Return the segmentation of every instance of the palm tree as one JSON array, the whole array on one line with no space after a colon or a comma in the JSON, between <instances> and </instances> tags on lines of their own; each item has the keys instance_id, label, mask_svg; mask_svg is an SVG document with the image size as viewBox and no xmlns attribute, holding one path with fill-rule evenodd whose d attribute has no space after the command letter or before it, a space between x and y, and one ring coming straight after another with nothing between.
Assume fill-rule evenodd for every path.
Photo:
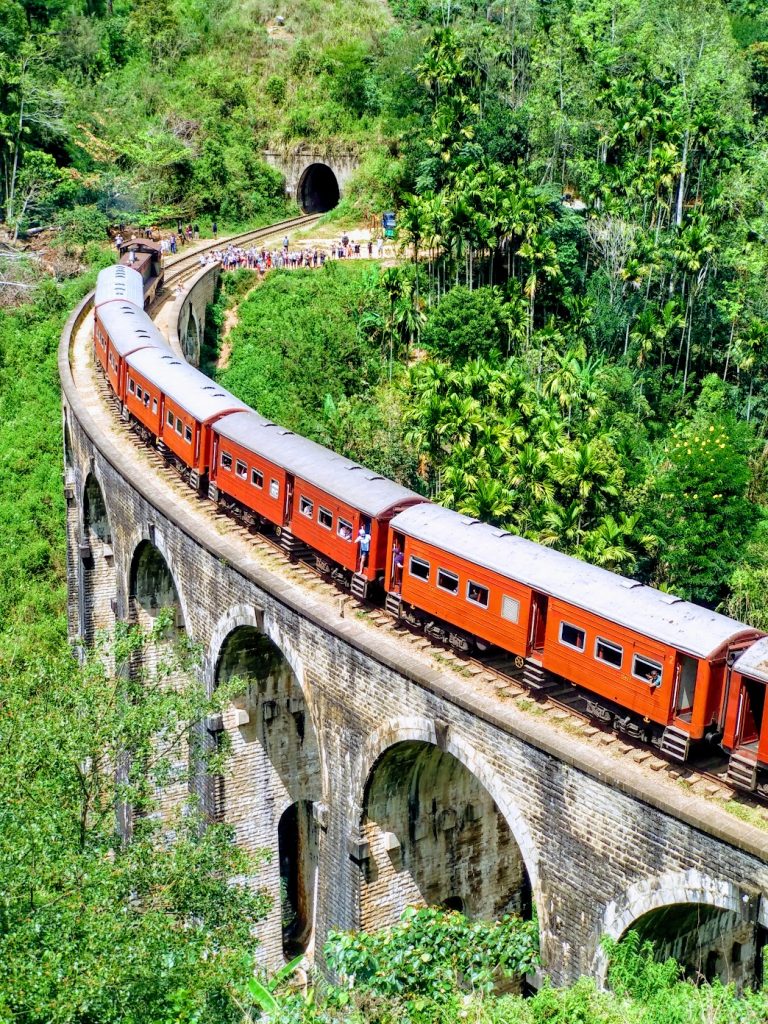
<instances>
[{"instance_id":1,"label":"palm tree","mask_svg":"<svg viewBox=\"0 0 768 1024\"><path fill-rule=\"evenodd\" d=\"M557 249L553 241L544 235L535 233L531 238L525 241L518 250L518 254L528 265L528 271L524 291L529 299L529 344L535 317L535 301L537 290L542 279L553 279L560 275L560 269L557 257Z\"/></svg>"}]
</instances>

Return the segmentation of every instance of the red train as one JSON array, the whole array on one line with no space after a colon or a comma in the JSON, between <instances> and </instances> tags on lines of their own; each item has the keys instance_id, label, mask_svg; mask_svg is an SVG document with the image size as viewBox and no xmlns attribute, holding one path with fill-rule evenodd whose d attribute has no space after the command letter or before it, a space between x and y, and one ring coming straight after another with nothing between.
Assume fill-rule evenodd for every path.
<instances>
[{"instance_id":1,"label":"red train","mask_svg":"<svg viewBox=\"0 0 768 1024\"><path fill-rule=\"evenodd\" d=\"M735 620L437 506L421 496L267 420L171 353L141 307L143 287L120 265L101 272L97 288L94 338L96 359L133 427L175 463L192 486L252 525L275 530L289 554L311 553L318 567L362 598L378 594L392 615L461 650L496 648L512 656L532 689L570 688L594 717L633 736L653 742L671 758L685 762L692 744L717 742L729 756L728 777L737 787L768 793L768 720L764 714L768 681L768 636Z\"/></svg>"}]
</instances>

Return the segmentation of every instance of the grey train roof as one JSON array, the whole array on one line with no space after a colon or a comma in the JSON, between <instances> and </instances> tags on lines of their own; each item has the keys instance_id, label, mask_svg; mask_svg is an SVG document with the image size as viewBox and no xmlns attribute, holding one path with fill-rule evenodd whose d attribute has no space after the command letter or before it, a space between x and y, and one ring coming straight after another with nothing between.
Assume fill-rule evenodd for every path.
<instances>
[{"instance_id":1,"label":"grey train roof","mask_svg":"<svg viewBox=\"0 0 768 1024\"><path fill-rule=\"evenodd\" d=\"M768 636L755 642L736 659L734 667L737 671L754 679L768 683Z\"/></svg>"},{"instance_id":2,"label":"grey train roof","mask_svg":"<svg viewBox=\"0 0 768 1024\"><path fill-rule=\"evenodd\" d=\"M196 369L176 356L164 345L164 351L152 348L134 352L127 360L129 366L159 388L163 393L197 420L205 421L233 410L244 410L248 408L244 403Z\"/></svg>"},{"instance_id":3,"label":"grey train roof","mask_svg":"<svg viewBox=\"0 0 768 1024\"><path fill-rule=\"evenodd\" d=\"M736 635L756 632L733 619L504 531L436 505L428 504L409 508L392 519L391 528L415 539L427 542L455 555L520 582L537 590L697 657L709 657Z\"/></svg>"},{"instance_id":4,"label":"grey train roof","mask_svg":"<svg viewBox=\"0 0 768 1024\"><path fill-rule=\"evenodd\" d=\"M424 498L412 491L347 459L316 443L263 418L258 414L250 410L246 413L236 413L223 418L215 426L216 432L314 485L349 505L374 518L395 507L414 502L424 502Z\"/></svg>"},{"instance_id":5,"label":"grey train roof","mask_svg":"<svg viewBox=\"0 0 768 1024\"><path fill-rule=\"evenodd\" d=\"M150 318L141 307L125 301L114 301L102 306L98 309L98 314L110 337L113 346L120 356L124 357L140 348L154 348L169 351L166 340Z\"/></svg>"},{"instance_id":6,"label":"grey train roof","mask_svg":"<svg viewBox=\"0 0 768 1024\"><path fill-rule=\"evenodd\" d=\"M97 278L94 304L97 308L104 303L116 300L123 299L134 304L143 309L144 302L143 283L142 276L136 271L122 264L116 264L101 270Z\"/></svg>"}]
</instances>

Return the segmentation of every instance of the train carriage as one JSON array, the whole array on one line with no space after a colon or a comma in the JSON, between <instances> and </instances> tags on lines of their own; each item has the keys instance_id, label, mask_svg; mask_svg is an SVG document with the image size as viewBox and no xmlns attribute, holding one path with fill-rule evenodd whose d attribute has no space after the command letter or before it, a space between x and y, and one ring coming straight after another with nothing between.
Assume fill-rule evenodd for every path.
<instances>
[{"instance_id":1,"label":"train carriage","mask_svg":"<svg viewBox=\"0 0 768 1024\"><path fill-rule=\"evenodd\" d=\"M743 789L752 790L759 788L764 795L768 795L768 716L766 712L766 694L768 690L768 638L762 638L742 651L736 652L727 685L724 706L724 730L722 746L730 755L728 775L730 780Z\"/></svg>"},{"instance_id":2,"label":"train carriage","mask_svg":"<svg viewBox=\"0 0 768 1024\"><path fill-rule=\"evenodd\" d=\"M358 567L359 547L355 542L360 526L364 524L371 532L370 553L361 576L366 585L384 576L388 520L403 508L426 499L313 442L249 412L225 417L213 426L216 456L211 479L213 497L227 496L279 529L284 547L293 553L295 544L308 546L327 560L323 567L332 572L336 566L354 575Z\"/></svg>"},{"instance_id":3,"label":"train carriage","mask_svg":"<svg viewBox=\"0 0 768 1024\"><path fill-rule=\"evenodd\" d=\"M212 448L211 426L219 418L229 413L248 409L241 401L165 348L164 351L146 349L132 353L127 359L124 405L127 413L157 440L159 450L167 450L180 466L189 470L189 484L195 488L207 484Z\"/></svg>"},{"instance_id":4,"label":"train carriage","mask_svg":"<svg viewBox=\"0 0 768 1024\"><path fill-rule=\"evenodd\" d=\"M101 270L98 274L94 299L94 305L96 309L110 301L127 301L143 309L143 285L141 275L134 270L121 264L115 264Z\"/></svg>"},{"instance_id":5,"label":"train carriage","mask_svg":"<svg viewBox=\"0 0 768 1024\"><path fill-rule=\"evenodd\" d=\"M494 644L528 661L535 669L574 683L607 702L593 709L608 720L630 712L636 723L655 723L664 733L663 748L671 755L685 760L689 743L717 730L727 655L732 646L755 640L761 633L731 619L438 506L428 505L406 510L392 520L388 562L388 590L396 595L407 618L413 608L449 625L450 640L469 636ZM402 579L398 565L398 552L402 560Z\"/></svg>"},{"instance_id":6,"label":"train carriage","mask_svg":"<svg viewBox=\"0 0 768 1024\"><path fill-rule=\"evenodd\" d=\"M94 348L96 357L116 396L124 403L126 382L126 359L132 354L142 349L169 351L165 339L141 306L125 299L105 302L96 309L94 328Z\"/></svg>"}]
</instances>

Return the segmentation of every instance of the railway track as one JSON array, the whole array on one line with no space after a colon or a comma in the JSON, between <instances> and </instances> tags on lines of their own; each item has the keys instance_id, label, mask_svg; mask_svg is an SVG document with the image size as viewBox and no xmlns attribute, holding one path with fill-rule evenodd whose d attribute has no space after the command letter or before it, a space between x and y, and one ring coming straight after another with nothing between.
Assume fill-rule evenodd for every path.
<instances>
[{"instance_id":1,"label":"railway track","mask_svg":"<svg viewBox=\"0 0 768 1024\"><path fill-rule=\"evenodd\" d=\"M456 652L395 620L375 602L357 602L308 560L292 561L274 537L242 522L204 497L194 495L179 470L151 445L142 440L134 430L126 429L132 445L148 459L152 467L182 500L191 500L215 520L220 531L257 549L268 568L276 569L296 582L338 603L342 615L349 607L350 613L364 618L370 625L407 643L423 656L469 680L482 691L501 700L514 702L520 709L549 720L553 725L612 754L624 757L701 795L720 800L735 800L757 807L764 806L764 801L735 788L725 778L726 765L706 762L680 764L663 758L651 746L598 724L580 705L587 700L571 683L538 692L531 690L522 680L523 673L512 655L496 649L481 657ZM98 393L119 421L119 405L103 376L96 374Z\"/></svg>"},{"instance_id":2,"label":"railway track","mask_svg":"<svg viewBox=\"0 0 768 1024\"><path fill-rule=\"evenodd\" d=\"M317 222L321 215L311 214L293 218L219 239L198 247L194 251L187 254L178 254L175 258L164 260L165 281L166 287L170 284L176 286L196 273L200 266L200 256L225 246L233 245L237 247L279 234L308 226Z\"/></svg>"}]
</instances>

